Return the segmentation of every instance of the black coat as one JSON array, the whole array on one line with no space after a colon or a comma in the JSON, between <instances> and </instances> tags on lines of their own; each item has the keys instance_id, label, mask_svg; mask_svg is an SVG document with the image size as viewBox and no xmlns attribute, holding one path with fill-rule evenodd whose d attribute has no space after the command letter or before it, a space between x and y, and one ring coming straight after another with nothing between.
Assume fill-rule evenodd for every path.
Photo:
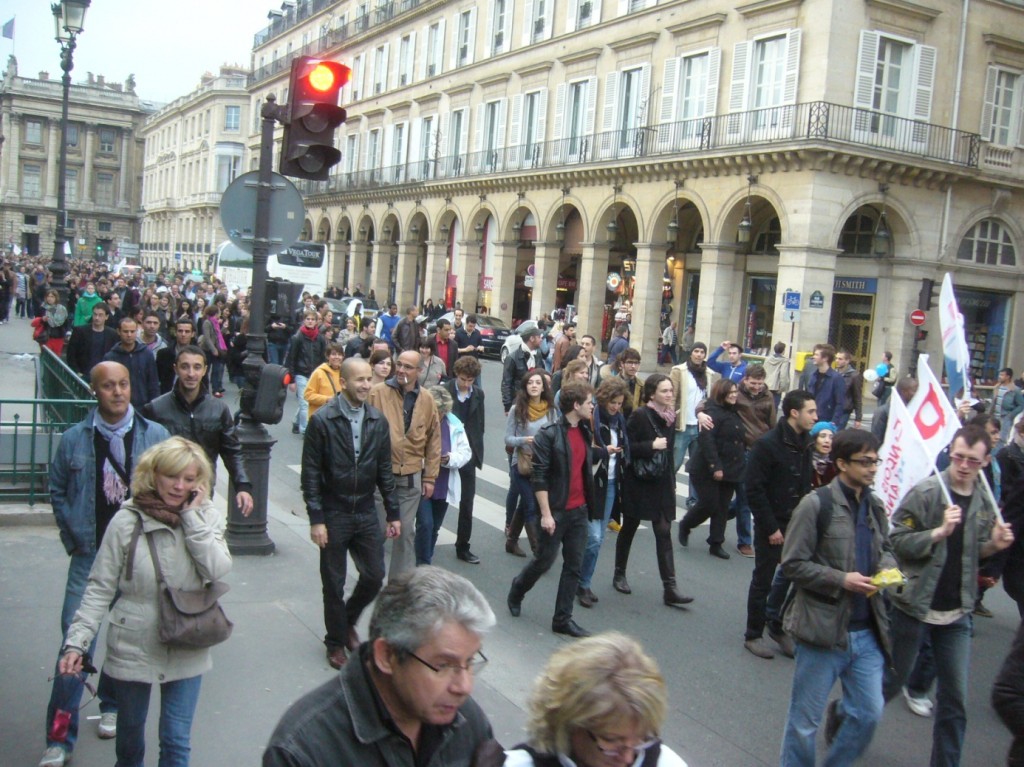
<instances>
[{"instance_id":1,"label":"black coat","mask_svg":"<svg viewBox=\"0 0 1024 767\"><path fill-rule=\"evenodd\" d=\"M119 341L118 332L111 327L105 327L103 331L104 338L99 359L91 359L92 341L93 330L91 324L73 328L66 350L67 364L83 377L88 378L93 366L104 359L103 358Z\"/></svg>"},{"instance_id":2,"label":"black coat","mask_svg":"<svg viewBox=\"0 0 1024 767\"><path fill-rule=\"evenodd\" d=\"M287 356L285 366L294 379L296 375L309 378L315 369L326 360L326 343L322 334L318 334L315 339L310 339L300 331L293 335Z\"/></svg>"},{"instance_id":3,"label":"black coat","mask_svg":"<svg viewBox=\"0 0 1024 767\"><path fill-rule=\"evenodd\" d=\"M1007 764L1011 766L1024 765L1024 623L1018 630L1011 649L993 686L991 697L993 707L1014 737L1010 750Z\"/></svg>"},{"instance_id":4,"label":"black coat","mask_svg":"<svg viewBox=\"0 0 1024 767\"><path fill-rule=\"evenodd\" d=\"M691 460L691 466L688 471L700 478L711 479L715 472L720 470L724 473L722 480L728 482L742 482L744 476L746 445L746 429L738 412L735 408L720 405L710 400L705 405L704 412L712 418L715 428L701 430L698 437L698 452Z\"/></svg>"},{"instance_id":5,"label":"black coat","mask_svg":"<svg viewBox=\"0 0 1024 767\"><path fill-rule=\"evenodd\" d=\"M522 379L533 367L530 362L530 352L525 345L508 355L504 364L501 386L501 392L504 409L506 413L510 410Z\"/></svg>"},{"instance_id":6,"label":"black coat","mask_svg":"<svg viewBox=\"0 0 1024 767\"><path fill-rule=\"evenodd\" d=\"M478 469L482 468L484 451L485 409L485 398L483 389L474 385L472 394L467 401L464 411L458 400L458 384L456 379L452 379L443 384L453 398L453 411L463 422L472 453L472 465Z\"/></svg>"},{"instance_id":7,"label":"black coat","mask_svg":"<svg viewBox=\"0 0 1024 767\"><path fill-rule=\"evenodd\" d=\"M645 405L635 409L627 422L627 436L630 459L630 464L623 473L623 505L622 510L625 515L645 520L665 519L674 521L676 508L676 482L674 468L674 428L667 425L658 413ZM636 460L651 458L654 454L653 441L659 437L665 437L668 443L664 452L668 455L664 474L655 480L639 480L633 472L632 465Z\"/></svg>"},{"instance_id":8,"label":"black coat","mask_svg":"<svg viewBox=\"0 0 1024 767\"><path fill-rule=\"evenodd\" d=\"M397 521L400 515L394 475L392 469L390 427L380 411L367 404L361 429L361 447L357 464L351 425L337 396L315 412L309 422L303 445L300 482L310 524L324 524L337 515L359 513L376 513L374 490L379 489L384 500L387 521ZM415 534L410 530L402 534Z\"/></svg>"},{"instance_id":9,"label":"black coat","mask_svg":"<svg viewBox=\"0 0 1024 767\"><path fill-rule=\"evenodd\" d=\"M531 476L531 484L534 491L548 491L549 508L553 511L565 511L569 490L570 453L568 436L569 424L563 415L559 420L540 429L533 442L533 468ZM583 485L589 519L597 519L604 510L598 508L592 466L595 459L600 460L600 448L591 447L585 454ZM578 426L587 446L592 444L592 434L588 423L580 422Z\"/></svg>"},{"instance_id":10,"label":"black coat","mask_svg":"<svg viewBox=\"0 0 1024 767\"><path fill-rule=\"evenodd\" d=\"M797 434L786 419L781 419L774 428L758 439L751 448L747 463L745 482L748 501L758 529L770 535L776 531L785 531L793 511L803 496L811 491L813 470L810 442L806 434Z\"/></svg>"}]
</instances>

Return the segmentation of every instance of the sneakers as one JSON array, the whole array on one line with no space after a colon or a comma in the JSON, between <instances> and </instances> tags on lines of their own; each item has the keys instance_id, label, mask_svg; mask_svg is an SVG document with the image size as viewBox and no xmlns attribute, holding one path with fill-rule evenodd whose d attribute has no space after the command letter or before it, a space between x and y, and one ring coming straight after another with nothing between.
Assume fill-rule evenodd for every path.
<instances>
[{"instance_id":1,"label":"sneakers","mask_svg":"<svg viewBox=\"0 0 1024 767\"><path fill-rule=\"evenodd\" d=\"M993 617L992 611L985 607L981 601L977 601L973 610L973 615L989 618Z\"/></svg>"},{"instance_id":2,"label":"sneakers","mask_svg":"<svg viewBox=\"0 0 1024 767\"><path fill-rule=\"evenodd\" d=\"M770 659L774 658L774 652L767 646L762 638L748 639L744 641L743 645L746 650L757 657L764 659Z\"/></svg>"},{"instance_id":3,"label":"sneakers","mask_svg":"<svg viewBox=\"0 0 1024 767\"><path fill-rule=\"evenodd\" d=\"M931 717L933 712L933 703L928 697L917 697L911 694L907 687L903 687L902 690L907 706L912 713L922 717Z\"/></svg>"},{"instance_id":4,"label":"sneakers","mask_svg":"<svg viewBox=\"0 0 1024 767\"><path fill-rule=\"evenodd\" d=\"M71 757L71 753L59 746L51 746L46 749L39 763L38 767L62 767L70 761Z\"/></svg>"},{"instance_id":5,"label":"sneakers","mask_svg":"<svg viewBox=\"0 0 1024 767\"><path fill-rule=\"evenodd\" d=\"M610 519L607 526L608 531L615 533L618 533L621 529L621 524L613 519Z\"/></svg>"},{"instance_id":6,"label":"sneakers","mask_svg":"<svg viewBox=\"0 0 1024 767\"><path fill-rule=\"evenodd\" d=\"M116 737L117 727L117 712L102 712L100 719L97 732L99 739L112 739Z\"/></svg>"}]
</instances>

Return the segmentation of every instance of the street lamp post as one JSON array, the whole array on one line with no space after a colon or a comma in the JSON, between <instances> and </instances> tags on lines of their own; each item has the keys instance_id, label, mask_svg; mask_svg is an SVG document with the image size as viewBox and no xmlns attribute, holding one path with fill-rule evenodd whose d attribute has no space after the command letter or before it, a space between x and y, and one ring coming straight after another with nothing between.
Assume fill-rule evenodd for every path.
<instances>
[{"instance_id":1,"label":"street lamp post","mask_svg":"<svg viewBox=\"0 0 1024 767\"><path fill-rule=\"evenodd\" d=\"M61 48L62 90L61 136L59 149L56 222L54 229L54 254L49 269L62 304L67 304L67 290L66 277L68 270L65 254L66 196L67 133L68 125L69 99L73 58L77 37L83 30L85 14L92 0L64 0L51 6L55 25L55 37Z\"/></svg>"}]
</instances>

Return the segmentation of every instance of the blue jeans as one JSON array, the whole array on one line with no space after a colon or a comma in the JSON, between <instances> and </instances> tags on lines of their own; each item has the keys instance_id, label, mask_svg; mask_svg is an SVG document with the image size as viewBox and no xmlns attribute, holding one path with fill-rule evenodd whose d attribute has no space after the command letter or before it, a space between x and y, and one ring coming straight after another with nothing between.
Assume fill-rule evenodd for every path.
<instances>
[{"instance_id":1,"label":"blue jeans","mask_svg":"<svg viewBox=\"0 0 1024 767\"><path fill-rule=\"evenodd\" d=\"M292 424L297 425L300 434L304 434L308 423L308 414L309 404L304 397L304 392L308 383L308 377L297 375L295 376L296 392L296 396L298 400L298 409Z\"/></svg>"},{"instance_id":2,"label":"blue jeans","mask_svg":"<svg viewBox=\"0 0 1024 767\"><path fill-rule=\"evenodd\" d=\"M422 498L416 515L415 544L416 566L431 564L435 546L448 506L447 499L434 499Z\"/></svg>"},{"instance_id":3,"label":"blue jeans","mask_svg":"<svg viewBox=\"0 0 1024 767\"><path fill-rule=\"evenodd\" d=\"M791 701L781 749L780 767L815 767L815 737L824 712L830 691L837 678L841 680L843 695L840 706L843 720L824 762L825 767L843 767L854 764L870 743L884 708L882 685L885 660L873 631L867 629L848 633L848 648L832 650L796 642L796 660Z\"/></svg>"},{"instance_id":4,"label":"blue jeans","mask_svg":"<svg viewBox=\"0 0 1024 767\"><path fill-rule=\"evenodd\" d=\"M511 482L515 487L519 495L520 504L520 508L522 512L524 524L538 521L538 515L535 497L529 477L523 477L519 472L515 464L513 464L510 470L510 476Z\"/></svg>"},{"instance_id":5,"label":"blue jeans","mask_svg":"<svg viewBox=\"0 0 1024 767\"><path fill-rule=\"evenodd\" d=\"M224 356L212 358L210 368L210 387L212 392L220 392L224 391L223 379L225 368ZM222 355L226 355L226 352L222 352Z\"/></svg>"},{"instance_id":6,"label":"blue jeans","mask_svg":"<svg viewBox=\"0 0 1024 767\"><path fill-rule=\"evenodd\" d=\"M267 342L267 351L269 363L283 365L286 358L288 347L288 343L275 343Z\"/></svg>"},{"instance_id":7,"label":"blue jeans","mask_svg":"<svg viewBox=\"0 0 1024 767\"><path fill-rule=\"evenodd\" d=\"M161 701L159 728L160 753L157 767L188 767L190 754L190 732L201 684L201 676L160 683ZM117 767L143 767L145 751L145 728L152 684L148 683L113 680L120 703L115 750L117 759Z\"/></svg>"},{"instance_id":8,"label":"blue jeans","mask_svg":"<svg viewBox=\"0 0 1024 767\"><path fill-rule=\"evenodd\" d=\"M685 431L676 431L675 435L674 454L676 463L675 468L676 474L683 465L686 459L687 451L692 447L695 451L698 435L698 425L686 426Z\"/></svg>"},{"instance_id":9,"label":"blue jeans","mask_svg":"<svg viewBox=\"0 0 1024 767\"><path fill-rule=\"evenodd\" d=\"M737 541L737 545L752 545L753 541L752 534L752 514L747 497L745 482L737 482L735 495L730 510L735 513L735 522ZM749 450L746 454L745 461L749 458Z\"/></svg>"},{"instance_id":10,"label":"blue jeans","mask_svg":"<svg viewBox=\"0 0 1024 767\"><path fill-rule=\"evenodd\" d=\"M589 520L588 525L588 537L583 559L579 584L579 589L589 589L596 567L597 559L603 542L614 504L617 490L617 481L615 477L610 477L608 482L604 508L602 518L598 520Z\"/></svg>"},{"instance_id":11,"label":"blue jeans","mask_svg":"<svg viewBox=\"0 0 1024 767\"><path fill-rule=\"evenodd\" d=\"M47 747L61 745L69 752L73 751L78 736L79 716L78 710L84 687L84 677L80 675L61 675L55 665L54 679L46 716ZM66 637L68 629L81 602L95 555L72 554L70 560L61 617L62 638ZM117 706L112 678L101 672L97 690L101 713L117 712ZM69 711L71 715L67 736L63 744L49 739L48 735L57 709ZM95 657L96 641L95 637L88 650L90 656Z\"/></svg>"},{"instance_id":12,"label":"blue jeans","mask_svg":"<svg viewBox=\"0 0 1024 767\"><path fill-rule=\"evenodd\" d=\"M886 701L896 697L907 683L925 635L929 635L933 650L937 689L931 758L929 764L933 767L954 767L960 764L967 719L966 706L972 623L970 613L947 625L931 625L922 622L895 608L891 613L891 635L894 673L886 679L885 691Z\"/></svg>"}]
</instances>

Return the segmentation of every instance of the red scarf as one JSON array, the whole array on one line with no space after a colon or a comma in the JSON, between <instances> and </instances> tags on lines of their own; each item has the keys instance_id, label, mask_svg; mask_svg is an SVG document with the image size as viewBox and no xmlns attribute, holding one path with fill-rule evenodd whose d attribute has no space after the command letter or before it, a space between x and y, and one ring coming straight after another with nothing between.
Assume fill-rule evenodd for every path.
<instances>
[{"instance_id":1,"label":"red scarf","mask_svg":"<svg viewBox=\"0 0 1024 767\"><path fill-rule=\"evenodd\" d=\"M308 338L309 340L314 341L317 339L319 332L319 328L317 327L309 328L304 325L300 327L300 332Z\"/></svg>"}]
</instances>

